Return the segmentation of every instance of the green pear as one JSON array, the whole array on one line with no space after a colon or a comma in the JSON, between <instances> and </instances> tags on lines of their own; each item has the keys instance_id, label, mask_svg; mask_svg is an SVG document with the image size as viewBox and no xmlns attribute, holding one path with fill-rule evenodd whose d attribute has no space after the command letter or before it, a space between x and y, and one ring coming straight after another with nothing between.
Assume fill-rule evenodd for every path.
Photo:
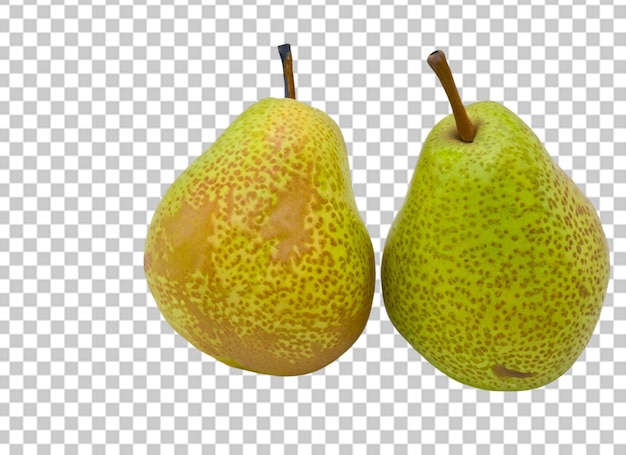
<instances>
[{"instance_id":1,"label":"green pear","mask_svg":"<svg viewBox=\"0 0 626 455\"><path fill-rule=\"evenodd\" d=\"M390 228L383 252L381 276L385 308L396 330L432 365L453 379L476 388L506 391L526 390L546 385L563 375L579 357L590 339L599 318L610 275L608 244L595 208L575 183L555 164L536 135L520 118L501 104L485 101L463 107L443 54L439 51L429 56L429 62L442 81L455 112L439 122L426 138L404 203Z\"/></svg>"},{"instance_id":2,"label":"green pear","mask_svg":"<svg viewBox=\"0 0 626 455\"><path fill-rule=\"evenodd\" d=\"M358 210L352 188L346 146L339 127L327 114L295 99L290 50L281 45L288 99L262 99L246 109L223 133L210 148L192 163L167 190L156 210L148 231L145 248L144 267L150 290L163 316L173 329L200 350L233 367L274 375L298 375L313 372L333 362L353 344L362 332L369 316L375 285L374 256L372 243Z\"/></svg>"}]
</instances>

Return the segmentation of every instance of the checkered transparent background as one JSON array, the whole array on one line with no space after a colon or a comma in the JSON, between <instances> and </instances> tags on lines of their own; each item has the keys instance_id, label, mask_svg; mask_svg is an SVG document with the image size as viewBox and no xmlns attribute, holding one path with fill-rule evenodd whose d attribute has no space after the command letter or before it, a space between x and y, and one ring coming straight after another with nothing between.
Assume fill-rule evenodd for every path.
<instances>
[{"instance_id":1,"label":"checkered transparent background","mask_svg":"<svg viewBox=\"0 0 626 455\"><path fill-rule=\"evenodd\" d=\"M0 453L249 454L525 454L626 453L626 185L626 7L623 2L576 0L572 6L558 6L556 2L454 2L446 7L424 2L306 1L167 1L0 0ZM325 370L301 377L270 377L232 369L195 350L164 322L147 288L142 267L144 234L164 189L249 105L266 96L283 96L281 66L275 46L286 42L293 44L298 98L328 112L339 124L347 141L357 202L373 239L378 266L389 226L403 200L425 135L450 110L444 93L424 59L435 48L445 49L465 101L488 99L503 101L534 129L556 161L576 180L599 210L612 251L612 278L601 319L586 351L566 375L544 388L520 393L492 393L467 387L445 377L415 353L392 327L382 305L379 283L369 323L354 347Z\"/></svg>"}]
</instances>

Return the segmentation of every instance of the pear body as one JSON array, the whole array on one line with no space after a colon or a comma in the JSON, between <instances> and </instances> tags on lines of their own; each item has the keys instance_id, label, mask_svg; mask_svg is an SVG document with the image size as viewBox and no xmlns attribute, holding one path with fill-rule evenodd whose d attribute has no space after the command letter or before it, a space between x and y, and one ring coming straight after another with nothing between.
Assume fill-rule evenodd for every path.
<instances>
[{"instance_id":1,"label":"pear body","mask_svg":"<svg viewBox=\"0 0 626 455\"><path fill-rule=\"evenodd\" d=\"M145 248L144 267L149 287L162 314L173 329L200 350L233 367L274 375L300 375L323 368L344 353L362 333L371 309L375 279L372 243L357 208L352 188L346 148L340 129L328 115L297 100L266 98L250 106L223 133L210 148L192 163L167 190L156 210L148 231Z\"/></svg>"},{"instance_id":2,"label":"pear body","mask_svg":"<svg viewBox=\"0 0 626 455\"><path fill-rule=\"evenodd\" d=\"M610 274L608 245L600 220L592 204L570 178L555 164L531 129L518 117L502 105L494 102L477 102L466 107L476 129L476 136L471 144L458 139L453 115L446 117L435 126L425 141L404 203L391 226L384 248L381 274L384 303L391 321L403 337L430 363L448 376L465 384L488 390L526 390L546 385L564 374L582 353L598 321Z\"/></svg>"}]
</instances>

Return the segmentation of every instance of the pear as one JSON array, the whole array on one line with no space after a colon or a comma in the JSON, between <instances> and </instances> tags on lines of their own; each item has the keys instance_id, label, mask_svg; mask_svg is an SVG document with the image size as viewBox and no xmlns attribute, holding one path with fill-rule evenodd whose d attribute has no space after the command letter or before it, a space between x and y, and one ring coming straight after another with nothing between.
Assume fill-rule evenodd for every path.
<instances>
[{"instance_id":1,"label":"pear","mask_svg":"<svg viewBox=\"0 0 626 455\"><path fill-rule=\"evenodd\" d=\"M415 350L440 371L462 383L485 390L516 391L541 387L557 379L571 367L587 345L599 318L610 275L608 244L595 208L575 183L555 164L536 135L518 116L498 102L482 101L463 107L443 52L437 51L427 59L440 78L455 112L437 123L425 140L403 205L392 224L383 251L381 277L385 308L394 326Z\"/></svg>"},{"instance_id":2,"label":"pear","mask_svg":"<svg viewBox=\"0 0 626 455\"><path fill-rule=\"evenodd\" d=\"M279 46L285 74L286 99L261 99L244 111L203 154L196 159L171 185L157 207L149 228L145 245L144 268L150 290L163 316L173 329L199 350L233 367L271 375L301 375L321 369L340 357L360 336L369 317L375 285L374 253L371 240L359 213L353 192L345 142L338 126L327 114L295 99L290 46Z\"/></svg>"}]
</instances>

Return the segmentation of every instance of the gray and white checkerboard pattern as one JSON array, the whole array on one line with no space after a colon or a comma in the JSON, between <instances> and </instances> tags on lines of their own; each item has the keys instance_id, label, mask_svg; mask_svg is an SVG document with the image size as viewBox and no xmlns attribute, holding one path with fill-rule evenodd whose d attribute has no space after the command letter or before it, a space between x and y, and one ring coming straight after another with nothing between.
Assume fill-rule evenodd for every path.
<instances>
[{"instance_id":1,"label":"gray and white checkerboard pattern","mask_svg":"<svg viewBox=\"0 0 626 455\"><path fill-rule=\"evenodd\" d=\"M626 7L623 2L591 0L560 7L556 1L441 2L363 1L207 1L0 0L0 453L191 454L529 454L626 454ZM326 111L339 123L347 142L358 205L373 239L378 265L391 220L402 204L423 140L432 127L450 110L442 89L424 60L435 48L445 49L465 101L499 100L518 113L543 139L549 152L586 192L599 211L611 246L612 278L601 319L586 351L566 375L544 388L520 393L492 393L463 386L439 373L412 350L388 322L378 287L369 324L353 348L324 370L302 377L270 377L232 369L195 350L164 322L147 288L143 273L143 245L148 224L163 191L210 144L245 107L262 98L283 96L281 64L275 47L287 41L293 45L298 98Z\"/></svg>"}]
</instances>

